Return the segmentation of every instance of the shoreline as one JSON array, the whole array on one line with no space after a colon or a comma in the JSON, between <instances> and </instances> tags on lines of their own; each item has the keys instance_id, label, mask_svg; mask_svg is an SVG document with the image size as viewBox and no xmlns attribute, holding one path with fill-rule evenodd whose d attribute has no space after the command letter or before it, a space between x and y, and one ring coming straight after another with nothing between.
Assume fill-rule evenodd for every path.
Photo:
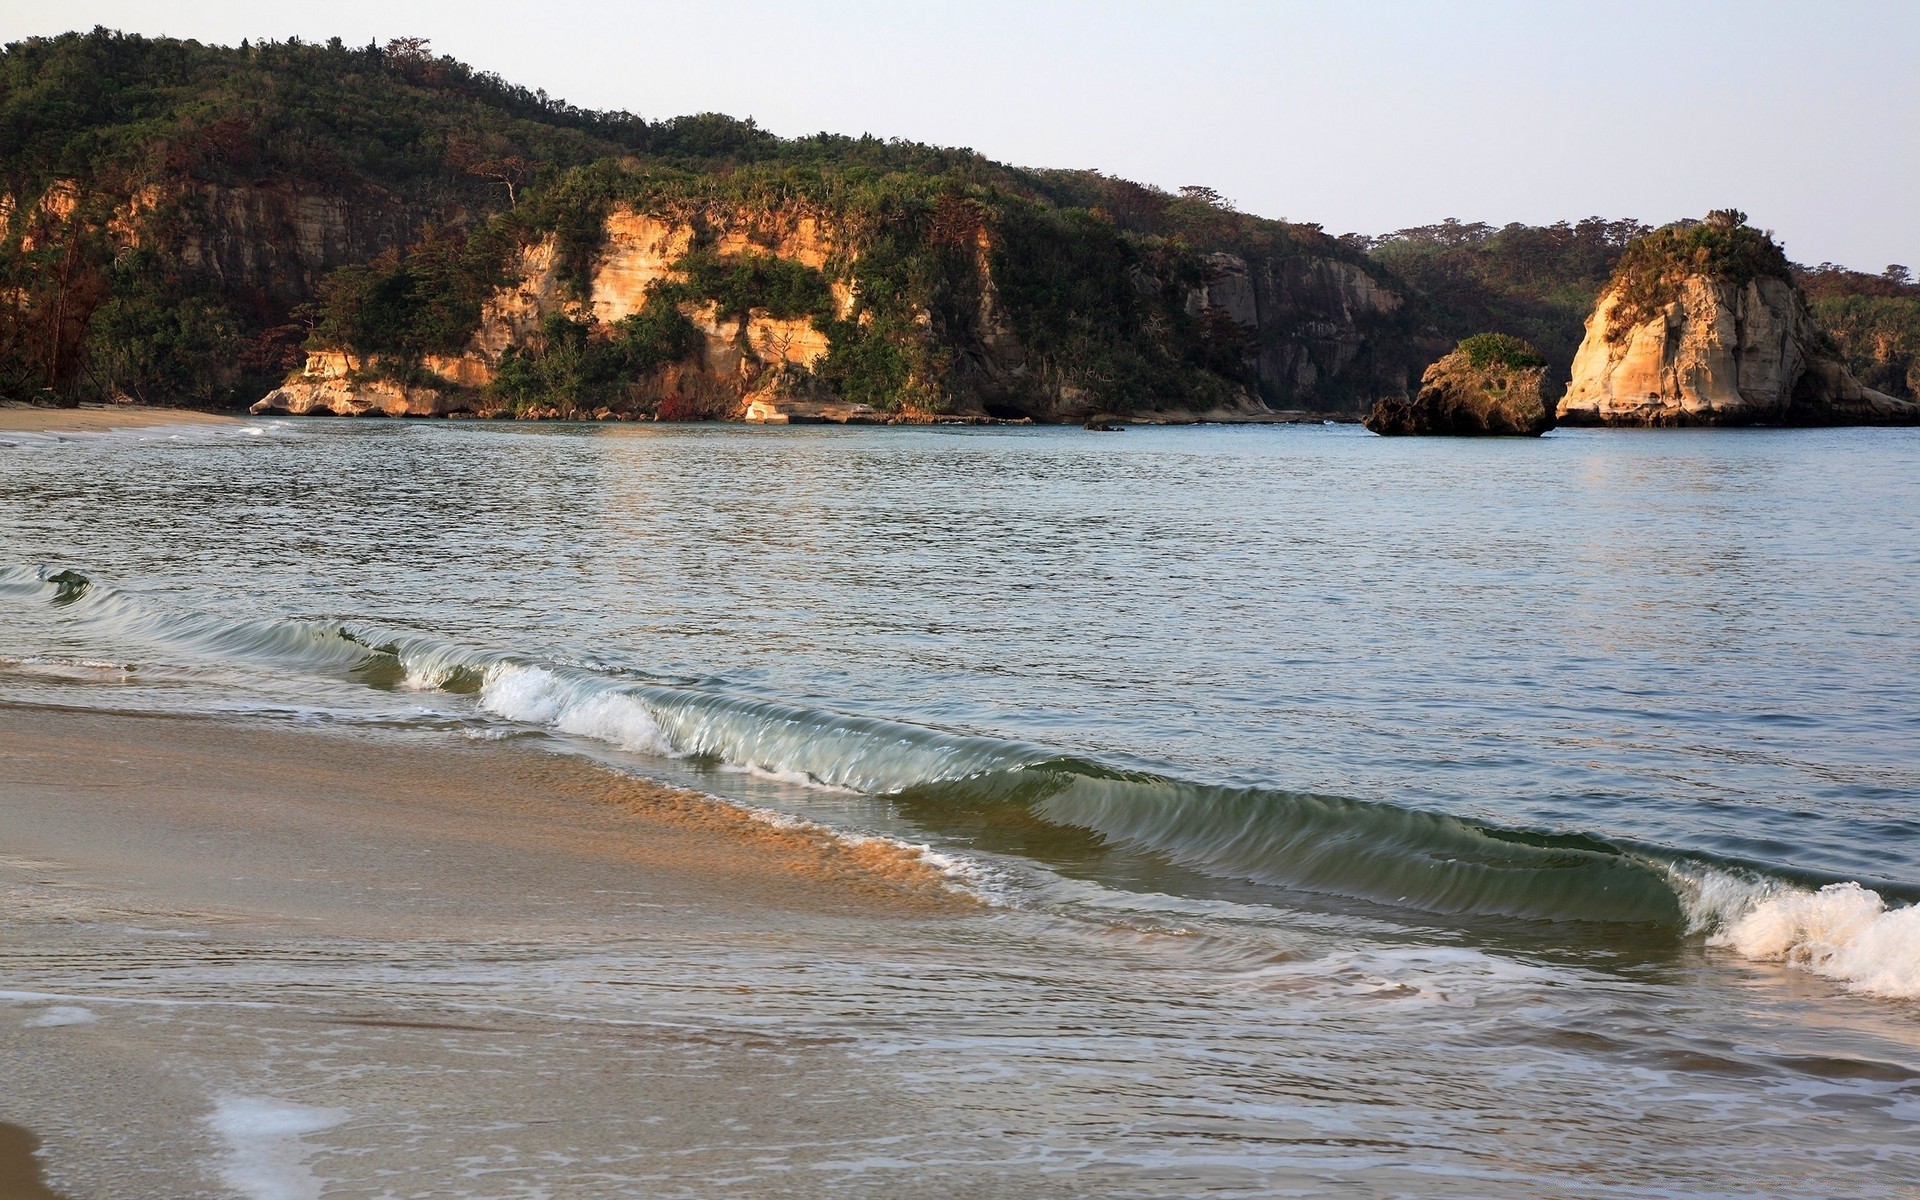
<instances>
[{"instance_id":1,"label":"shoreline","mask_svg":"<svg viewBox=\"0 0 1920 1200\"><path fill-rule=\"evenodd\" d=\"M728 1159L714 1127L760 1130L772 1145L791 1145L828 1116L805 1096L871 1123L932 1121L907 1082L853 1054L846 1038L799 1021L756 1019L751 996L779 977L745 964L933 939L983 908L910 847L769 820L710 796L647 782L563 753L453 735L326 731L191 717L0 705L0 897L8 931L1 948L0 1196L200 1195L216 1180L245 1195L315 1195L334 1185L348 1192L494 1151L505 1137L531 1155L668 1153L691 1144ZM433 1112L433 1152L390 1134L394 1113L414 1122Z\"/></svg>"},{"instance_id":2,"label":"shoreline","mask_svg":"<svg viewBox=\"0 0 1920 1200\"><path fill-rule=\"evenodd\" d=\"M646 780L557 750L429 732L379 736L169 714L135 714L0 704L0 812L12 833L5 854L112 866L123 886L185 887L178 900L197 907L252 899L211 895L194 861L171 861L152 839L168 829L192 826L230 839L246 832L271 838L295 829L335 835L350 821L400 837L447 838L478 851L586 855L598 863L615 862L671 896L676 906L731 911L751 896L755 911L859 911L864 915L965 913L978 904L912 848L882 839L844 837L820 825L769 819L721 798ZM319 854L353 853L358 846L330 846L316 842ZM276 890L269 907L282 912L290 899Z\"/></svg>"},{"instance_id":3,"label":"shoreline","mask_svg":"<svg viewBox=\"0 0 1920 1200\"><path fill-rule=\"evenodd\" d=\"M236 425L242 422L240 417L191 409L119 405L84 404L74 408L45 407L10 401L0 403L0 433L48 434L85 433L184 425Z\"/></svg>"}]
</instances>

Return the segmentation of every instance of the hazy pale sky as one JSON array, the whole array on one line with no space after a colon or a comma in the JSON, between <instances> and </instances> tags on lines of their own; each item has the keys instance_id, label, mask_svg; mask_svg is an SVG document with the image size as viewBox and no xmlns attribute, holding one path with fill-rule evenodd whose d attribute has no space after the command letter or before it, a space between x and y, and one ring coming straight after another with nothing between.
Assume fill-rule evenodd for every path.
<instances>
[{"instance_id":1,"label":"hazy pale sky","mask_svg":"<svg viewBox=\"0 0 1920 1200\"><path fill-rule=\"evenodd\" d=\"M772 3L493 3L488 0L236 2L232 0L10 0L0 8L0 39L103 26L231 44L245 37L370 40L423 35L441 52L585 107L626 109L654 118L707 110L754 118L777 134L866 133L968 147L1012 164L1093 168L1170 188L1195 183L1216 187L1246 211L1372 233L1453 217L1494 222L1634 216L1655 223L1735 205L1781 237L1791 258L1878 270L1891 261L1920 267L1920 0L1487 2L1207 3Z\"/></svg>"}]
</instances>

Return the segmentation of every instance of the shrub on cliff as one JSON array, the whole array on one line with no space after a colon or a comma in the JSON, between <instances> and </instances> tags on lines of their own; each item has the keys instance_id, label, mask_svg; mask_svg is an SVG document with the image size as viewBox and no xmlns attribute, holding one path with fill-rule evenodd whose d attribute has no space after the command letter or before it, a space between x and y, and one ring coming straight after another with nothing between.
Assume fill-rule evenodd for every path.
<instances>
[{"instance_id":1,"label":"shrub on cliff","mask_svg":"<svg viewBox=\"0 0 1920 1200\"><path fill-rule=\"evenodd\" d=\"M1367 428L1381 435L1538 436L1554 426L1553 409L1542 394L1547 361L1530 344L1506 334L1486 333L1464 339L1456 348L1426 370L1418 394L1410 400L1385 398L1377 402L1365 421Z\"/></svg>"},{"instance_id":2,"label":"shrub on cliff","mask_svg":"<svg viewBox=\"0 0 1920 1200\"><path fill-rule=\"evenodd\" d=\"M389 250L367 265L348 265L331 272L322 283L320 297L308 314L313 317L312 340L315 345L345 348L362 355L387 354L416 359L423 355L458 353L478 324L482 304L505 279L501 268L507 243L496 228L488 227L473 235L432 231L404 252Z\"/></svg>"},{"instance_id":3,"label":"shrub on cliff","mask_svg":"<svg viewBox=\"0 0 1920 1200\"><path fill-rule=\"evenodd\" d=\"M1455 353L1463 357L1468 365L1477 372L1497 368L1514 371L1547 366L1547 360L1528 343L1516 337L1504 333L1490 332L1476 335L1463 340L1456 346Z\"/></svg>"},{"instance_id":4,"label":"shrub on cliff","mask_svg":"<svg viewBox=\"0 0 1920 1200\"><path fill-rule=\"evenodd\" d=\"M554 313L544 321L540 336L527 346L507 349L488 392L518 414L535 407L552 407L564 413L586 412L603 405L623 404L633 383L666 365L688 357L699 347L700 334L669 300L655 294L641 310L614 324L610 329Z\"/></svg>"},{"instance_id":5,"label":"shrub on cliff","mask_svg":"<svg viewBox=\"0 0 1920 1200\"><path fill-rule=\"evenodd\" d=\"M722 256L705 249L694 249L673 264L683 279L656 287L657 294L667 300L714 304L721 318L739 319L758 309L776 319L789 320L807 317L829 320L832 312L832 293L822 272L797 261L752 253Z\"/></svg>"},{"instance_id":6,"label":"shrub on cliff","mask_svg":"<svg viewBox=\"0 0 1920 1200\"><path fill-rule=\"evenodd\" d=\"M1691 276L1704 276L1743 287L1757 278L1793 279L1791 264L1770 233L1747 226L1745 212L1729 209L1712 211L1704 221L1687 221L1665 226L1633 242L1622 256L1608 286L1617 296L1608 335L1616 341L1632 328L1646 322L1677 298L1680 286Z\"/></svg>"}]
</instances>

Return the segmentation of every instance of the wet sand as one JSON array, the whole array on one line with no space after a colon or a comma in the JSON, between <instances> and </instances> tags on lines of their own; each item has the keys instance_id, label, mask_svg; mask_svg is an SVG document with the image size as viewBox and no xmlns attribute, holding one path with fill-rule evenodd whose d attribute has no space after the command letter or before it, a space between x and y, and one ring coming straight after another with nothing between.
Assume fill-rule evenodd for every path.
<instances>
[{"instance_id":1,"label":"wet sand","mask_svg":"<svg viewBox=\"0 0 1920 1200\"><path fill-rule=\"evenodd\" d=\"M183 425L236 424L238 417L187 409L138 407L121 405L85 405L75 408L42 407L12 402L0 403L0 433L56 434Z\"/></svg>"},{"instance_id":2,"label":"wet sand","mask_svg":"<svg viewBox=\"0 0 1920 1200\"><path fill-rule=\"evenodd\" d=\"M817 830L775 827L700 794L659 787L543 750L440 734L384 737L0 705L0 1062L8 1065L0 1116L22 1130L0 1141L0 1196L47 1197L24 1172L38 1164L59 1195L367 1195L442 1187L466 1164L505 1154L504 1171L533 1167L587 1195L626 1194L640 1179L605 1164L632 1158L709 1189L772 1154L790 1165L837 1152L849 1126L907 1137L939 1118L847 1053L843 1038L727 1010L729 964L772 953L800 961L818 948L908 943L980 910L911 852L882 841L851 845ZM46 1142L33 1159L26 1129Z\"/></svg>"},{"instance_id":3,"label":"wet sand","mask_svg":"<svg viewBox=\"0 0 1920 1200\"><path fill-rule=\"evenodd\" d=\"M0 1200L64 1200L60 1195L46 1188L35 1152L39 1146L39 1139L29 1131L16 1125L0 1122Z\"/></svg>"},{"instance_id":4,"label":"wet sand","mask_svg":"<svg viewBox=\"0 0 1920 1200\"><path fill-rule=\"evenodd\" d=\"M0 819L5 819L6 854L56 859L153 900L255 920L328 923L332 931L394 932L393 923L447 922L455 930L503 905L516 913L563 867L569 880L615 871L621 885L705 919L806 911L854 911L866 916L963 910L971 905L935 870L906 849L879 840L855 844L805 826L773 825L717 799L628 777L573 757L497 742L414 734L377 742L362 736L234 725L184 718L6 708L0 732Z\"/></svg>"}]
</instances>

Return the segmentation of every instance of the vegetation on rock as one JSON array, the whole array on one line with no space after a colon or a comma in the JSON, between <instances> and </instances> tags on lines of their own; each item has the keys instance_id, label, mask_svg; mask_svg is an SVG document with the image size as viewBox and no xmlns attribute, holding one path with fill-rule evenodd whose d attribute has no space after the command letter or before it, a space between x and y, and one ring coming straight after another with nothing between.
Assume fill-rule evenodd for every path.
<instances>
[{"instance_id":1,"label":"vegetation on rock","mask_svg":"<svg viewBox=\"0 0 1920 1200\"><path fill-rule=\"evenodd\" d=\"M1608 331L1609 340L1617 341L1633 328L1653 318L1676 299L1680 288L1689 277L1703 276L1742 287L1761 277L1793 280L1791 265L1770 233L1747 226L1745 212L1727 209L1711 211L1703 222L1685 221L1663 227L1627 246L1608 286L1616 297Z\"/></svg>"},{"instance_id":2,"label":"vegetation on rock","mask_svg":"<svg viewBox=\"0 0 1920 1200\"><path fill-rule=\"evenodd\" d=\"M343 348L396 380L420 378L426 358L462 352L522 248L551 238L563 287L577 303L500 363L492 400L515 409L621 405L707 412L712 402L673 390L635 391L638 376L667 377L699 347L686 310L808 321L827 344L805 385L887 412L1125 413L1163 405L1200 410L1255 395L1277 406L1352 411L1404 386L1412 370L1454 339L1497 328L1539 347L1552 379L1565 378L1586 312L1617 268L1635 312L1658 305L1682 268L1740 277L1786 270L1779 248L1732 213L1652 233L1634 220L1497 228L1451 221L1375 239L1330 237L1317 225L1251 217L1203 186L1169 192L1092 172L1011 169L966 150L830 135L786 139L717 113L662 120L581 109L435 54L418 38L362 47L289 41L220 46L94 30L0 47L0 396L62 400L118 397L219 407L245 403L298 368L305 347ZM1920 290L1825 267L1800 277L1860 377L1897 394L1913 394L1920 333ZM586 304L614 207L692 225L696 243L652 302L617 327L591 320ZM819 269L755 251L719 253L711 233L742 214L805 215L831 229L835 255ZM1201 302L1224 260L1237 260L1250 319ZM1393 303L1362 312L1338 291L1366 286L1393 292Z\"/></svg>"},{"instance_id":3,"label":"vegetation on rock","mask_svg":"<svg viewBox=\"0 0 1920 1200\"><path fill-rule=\"evenodd\" d=\"M1369 430L1384 435L1537 436L1554 427L1553 409L1542 392L1547 360L1528 343L1506 334L1484 333L1462 340L1453 351L1426 369L1418 394L1410 400L1383 397L1364 421Z\"/></svg>"},{"instance_id":4,"label":"vegetation on rock","mask_svg":"<svg viewBox=\"0 0 1920 1200\"><path fill-rule=\"evenodd\" d=\"M1598 217L1537 227L1517 223L1499 227L1450 219L1435 225L1404 229L1378 239L1351 239L1413 287L1419 319L1450 341L1487 329L1507 330L1538 347L1548 362L1550 384L1563 386L1582 336L1583 323L1628 245L1652 230L1637 220L1608 220Z\"/></svg>"},{"instance_id":5,"label":"vegetation on rock","mask_svg":"<svg viewBox=\"0 0 1920 1200\"><path fill-rule=\"evenodd\" d=\"M770 212L807 206L835 224L849 253L812 280L766 262L691 260L686 287L737 312L747 292L822 324L832 346L817 376L849 400L934 410L985 379L968 339L982 333L981 255L1008 280L997 315L1033 345L994 401L1016 409L1071 390L1118 412L1179 397L1244 394L1250 385L1245 331L1185 312L1186 291L1209 250L1317 257L1387 276L1317 228L1240 215L1202 188L1176 195L1087 172L1022 172L962 151L866 137L784 138L714 113L663 121L581 110L435 54L418 38L361 47L288 41L221 47L97 31L17 42L0 50L0 318L0 391L71 399L117 395L229 405L273 384L299 362L302 344L328 345L409 362L458 350L515 247L552 236L565 283L583 299L613 204L697 220L722 208ZM856 298L851 315L819 312L820 282L845 282ZM1310 376L1331 404L1348 384L1333 365ZM1261 333L1306 341L1318 313ZM589 342L616 341L614 330L588 328Z\"/></svg>"},{"instance_id":6,"label":"vegetation on rock","mask_svg":"<svg viewBox=\"0 0 1920 1200\"><path fill-rule=\"evenodd\" d=\"M1526 342L1509 334L1490 332L1474 335L1461 341L1453 352L1464 358L1468 366L1477 371L1485 371L1496 368L1514 371L1546 367L1547 359Z\"/></svg>"},{"instance_id":7,"label":"vegetation on rock","mask_svg":"<svg viewBox=\"0 0 1920 1200\"><path fill-rule=\"evenodd\" d=\"M1904 400L1920 397L1920 288L1904 265L1893 264L1877 276L1825 264L1795 272L1816 321L1834 341L1852 372L1864 385Z\"/></svg>"}]
</instances>

